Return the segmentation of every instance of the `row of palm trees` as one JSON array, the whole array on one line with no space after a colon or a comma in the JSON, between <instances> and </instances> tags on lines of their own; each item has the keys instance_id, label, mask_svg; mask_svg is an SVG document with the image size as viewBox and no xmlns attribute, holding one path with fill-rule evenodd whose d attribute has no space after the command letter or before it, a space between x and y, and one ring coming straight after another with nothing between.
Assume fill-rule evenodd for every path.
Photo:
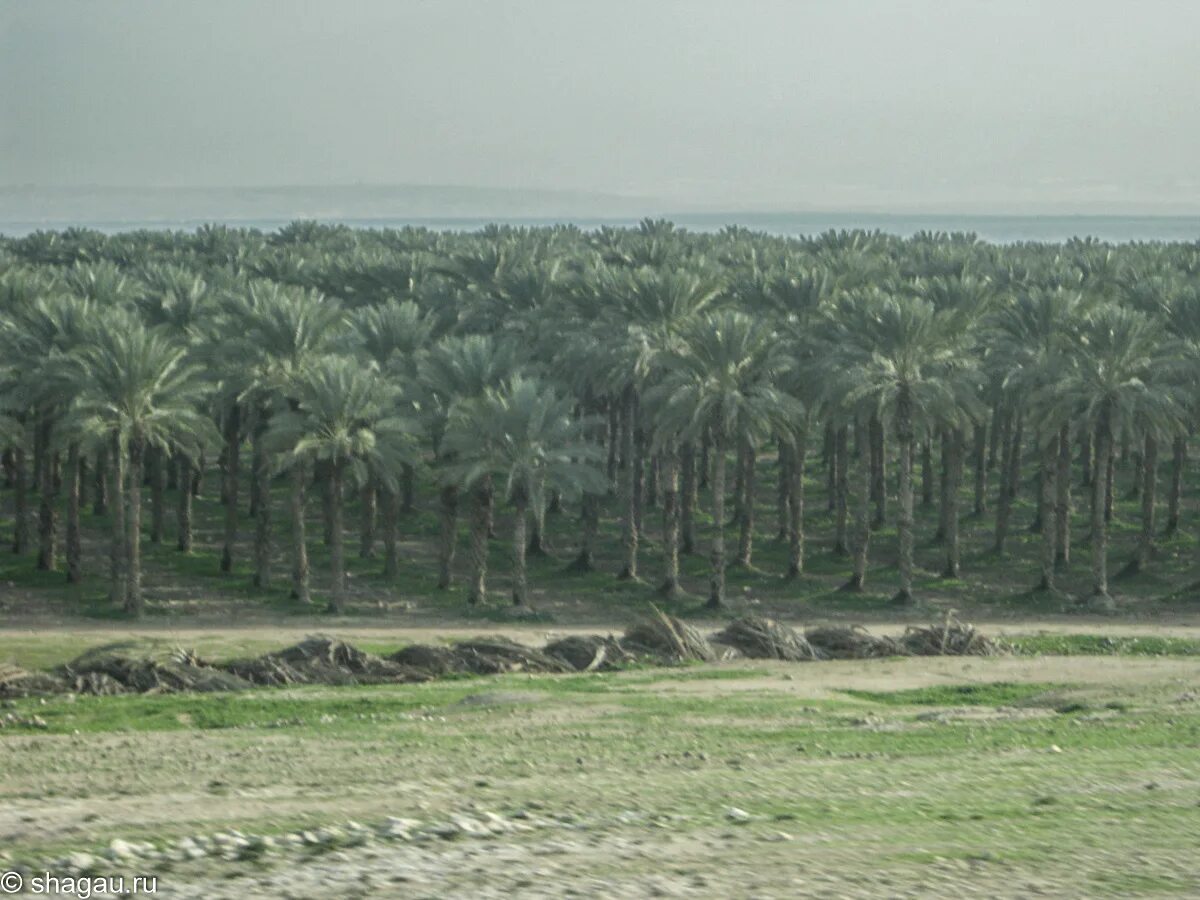
<instances>
[{"instance_id":1,"label":"row of palm trees","mask_svg":"<svg viewBox=\"0 0 1200 900\"><path fill-rule=\"evenodd\" d=\"M346 607L344 515L349 495L358 497L360 555L382 544L385 576L399 574L398 533L420 485L433 480L439 517L438 585L453 584L460 509L470 527L467 598L487 601L487 550L497 502L513 508L512 600L527 604L526 553L544 550L547 509L579 504L579 550L572 569L593 570L603 512L614 495L622 549L618 577L638 580L648 508L661 508L662 594L680 596L680 555L697 551L701 487L710 490L709 605L724 604L726 565L753 566L756 476L762 456L774 456L778 471L778 538L788 546L788 577L805 569L805 481L814 458L824 464L836 552L851 557L850 591L866 586L871 533L895 517L899 603L914 604L914 513L920 464L922 503L937 500L946 577L961 572L959 522L967 468L973 475L973 515L994 514L993 552L1004 555L1024 463L1033 463L1041 551L1036 586L1051 592L1071 555L1072 485L1088 487L1092 603L1111 608L1107 542L1117 447L1133 465L1143 513L1134 571L1154 558L1160 448L1171 447L1167 529L1177 529L1200 360L1200 245L989 245L969 235L832 232L813 239L787 239L733 229L696 235L650 220L635 229L500 228L462 235L416 229L365 231L299 222L272 234L220 227L109 236L78 230L0 241L0 448L14 509L13 550L36 549L39 569L58 569L61 542L69 581L83 578L80 499L90 485L95 511L112 515L108 570L112 599L136 615L142 611L141 544L163 539L167 484L175 484L178 550L192 551L192 506L215 459L225 516L220 568L231 572L239 553L241 488L250 484L254 585L265 590L276 581L272 483L287 483L291 594L311 602L306 513L312 493L319 495L331 559L330 606ZM725 547L730 494L737 546Z\"/></svg>"}]
</instances>

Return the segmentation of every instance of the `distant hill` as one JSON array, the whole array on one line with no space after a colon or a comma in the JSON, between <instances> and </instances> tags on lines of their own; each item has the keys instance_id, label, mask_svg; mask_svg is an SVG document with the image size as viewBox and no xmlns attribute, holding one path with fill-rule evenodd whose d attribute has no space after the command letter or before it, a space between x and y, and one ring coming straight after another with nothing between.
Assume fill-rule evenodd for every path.
<instances>
[{"instance_id":1,"label":"distant hill","mask_svg":"<svg viewBox=\"0 0 1200 900\"><path fill-rule=\"evenodd\" d=\"M343 220L465 218L594 218L643 216L661 205L645 198L596 193L531 189L510 189L431 185L350 185L344 186L210 187L112 187L88 186L54 188L31 186L0 187L0 220L37 226L60 227L80 222L135 223L218 221L226 222L305 219Z\"/></svg>"}]
</instances>

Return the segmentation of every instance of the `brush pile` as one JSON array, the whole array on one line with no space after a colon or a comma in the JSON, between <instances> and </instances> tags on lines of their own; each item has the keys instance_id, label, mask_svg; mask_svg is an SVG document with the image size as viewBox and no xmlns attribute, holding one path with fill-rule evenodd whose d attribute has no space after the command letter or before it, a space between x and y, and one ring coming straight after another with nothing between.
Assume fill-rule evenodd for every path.
<instances>
[{"instance_id":1,"label":"brush pile","mask_svg":"<svg viewBox=\"0 0 1200 900\"><path fill-rule=\"evenodd\" d=\"M960 623L950 611L942 625L933 624L927 627L909 627L900 640L901 645L908 654L920 656L995 656L1004 652L1000 645L979 633L973 626Z\"/></svg>"},{"instance_id":2,"label":"brush pile","mask_svg":"<svg viewBox=\"0 0 1200 900\"><path fill-rule=\"evenodd\" d=\"M774 659L788 661L810 661L826 658L805 637L791 627L768 618L754 615L749 615L733 621L723 630L712 637L714 643L735 648L745 657L753 659Z\"/></svg>"},{"instance_id":3,"label":"brush pile","mask_svg":"<svg viewBox=\"0 0 1200 900\"><path fill-rule=\"evenodd\" d=\"M873 635L861 626L821 626L808 629L804 635L807 641L825 659L867 659L903 655L907 654L899 642L890 637Z\"/></svg>"},{"instance_id":4,"label":"brush pile","mask_svg":"<svg viewBox=\"0 0 1200 900\"><path fill-rule=\"evenodd\" d=\"M715 661L719 656L706 638L695 628L652 607L653 613L627 628L621 643L624 648L640 657L649 657L668 662L703 661Z\"/></svg>"},{"instance_id":5,"label":"brush pile","mask_svg":"<svg viewBox=\"0 0 1200 900\"><path fill-rule=\"evenodd\" d=\"M908 628L900 639L871 634L861 626L819 626L801 633L783 623L753 615L737 619L709 640L698 629L653 607L652 613L629 627L623 636L579 635L558 639L539 649L499 636L473 638L447 646L411 645L383 658L331 636L314 635L284 650L216 665L164 642L144 639L113 643L91 649L51 673L34 671L0 663L0 699L62 693L100 694L240 691L259 686L411 683L458 675L611 671L637 664L660 665L745 658L799 662L824 659L867 659L894 656L989 656L1005 652L1004 647L948 614L943 624Z\"/></svg>"},{"instance_id":6,"label":"brush pile","mask_svg":"<svg viewBox=\"0 0 1200 900\"><path fill-rule=\"evenodd\" d=\"M326 684L330 685L396 683L404 683L430 680L434 676L428 672L376 656L338 639L321 635L314 635L284 650L252 659L235 661L223 666L225 670L253 684L264 685Z\"/></svg>"},{"instance_id":7,"label":"brush pile","mask_svg":"<svg viewBox=\"0 0 1200 900\"><path fill-rule=\"evenodd\" d=\"M31 671L10 664L0 663L0 698L4 699L58 693L66 689L64 682L50 673Z\"/></svg>"},{"instance_id":8,"label":"brush pile","mask_svg":"<svg viewBox=\"0 0 1200 900\"><path fill-rule=\"evenodd\" d=\"M204 663L189 652L154 641L139 640L118 642L93 648L80 655L63 667L62 674L66 689L81 693L109 694L126 692L141 693L210 692L243 690L251 686L238 675Z\"/></svg>"},{"instance_id":9,"label":"brush pile","mask_svg":"<svg viewBox=\"0 0 1200 900\"><path fill-rule=\"evenodd\" d=\"M638 661L636 656L624 648L619 639L613 636L589 635L567 636L545 646L545 653L564 662L576 672L609 671L625 667Z\"/></svg>"},{"instance_id":10,"label":"brush pile","mask_svg":"<svg viewBox=\"0 0 1200 900\"><path fill-rule=\"evenodd\" d=\"M482 637L459 642L454 645L453 651L468 672L484 675L520 672L533 673L562 673L574 670L569 664L538 649L532 648L503 637Z\"/></svg>"}]
</instances>

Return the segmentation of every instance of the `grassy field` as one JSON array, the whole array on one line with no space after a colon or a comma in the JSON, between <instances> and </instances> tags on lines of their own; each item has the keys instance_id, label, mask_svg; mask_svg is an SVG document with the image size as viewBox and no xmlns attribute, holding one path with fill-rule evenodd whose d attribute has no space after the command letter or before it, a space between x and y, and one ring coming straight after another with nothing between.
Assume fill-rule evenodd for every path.
<instances>
[{"instance_id":1,"label":"grassy field","mask_svg":"<svg viewBox=\"0 0 1200 900\"><path fill-rule=\"evenodd\" d=\"M0 844L9 860L37 863L71 850L102 850L112 839L164 841L231 830L264 836L399 816L430 823L488 812L531 825L529 832L490 838L280 851L241 861L140 862L125 869L158 874L166 896L482 896L522 895L673 896L1195 896L1200 890L1194 854L1200 814L1200 671L1195 640L1179 639L1122 655L1040 655L1033 643L1013 656L977 659L933 658L799 664L743 663L573 676L499 676L404 686L263 690L241 695L85 697L10 701L0 713L23 723L0 730ZM1095 649L1101 637L1059 637L1056 651ZM31 650L0 647L0 653L32 663ZM235 636L224 650L243 650Z\"/></svg>"}]
</instances>

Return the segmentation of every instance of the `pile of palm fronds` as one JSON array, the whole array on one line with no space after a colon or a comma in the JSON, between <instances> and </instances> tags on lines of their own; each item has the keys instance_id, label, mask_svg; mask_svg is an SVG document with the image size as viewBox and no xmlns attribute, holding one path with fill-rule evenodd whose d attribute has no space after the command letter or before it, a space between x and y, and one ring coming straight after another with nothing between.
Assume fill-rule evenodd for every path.
<instances>
[{"instance_id":1,"label":"pile of palm fronds","mask_svg":"<svg viewBox=\"0 0 1200 900\"><path fill-rule=\"evenodd\" d=\"M14 698L61 692L66 689L65 682L49 673L26 670L10 664L0 663L0 698Z\"/></svg>"},{"instance_id":2,"label":"pile of palm fronds","mask_svg":"<svg viewBox=\"0 0 1200 900\"><path fill-rule=\"evenodd\" d=\"M423 670L434 676L443 676L470 672L465 662L451 647L417 644L412 644L386 657L390 661L415 669Z\"/></svg>"},{"instance_id":3,"label":"pile of palm fronds","mask_svg":"<svg viewBox=\"0 0 1200 900\"><path fill-rule=\"evenodd\" d=\"M941 625L933 624L927 627L908 627L899 642L908 654L924 656L952 655L959 656L994 656L1004 652L1000 645L978 632L973 626L963 624L956 619L951 610Z\"/></svg>"},{"instance_id":4,"label":"pile of palm fronds","mask_svg":"<svg viewBox=\"0 0 1200 900\"><path fill-rule=\"evenodd\" d=\"M789 661L811 661L825 658L823 654L802 635L789 626L771 619L755 615L749 615L733 621L725 629L713 636L712 641L718 644L735 648L748 658L759 659L775 659Z\"/></svg>"},{"instance_id":5,"label":"pile of palm fronds","mask_svg":"<svg viewBox=\"0 0 1200 900\"><path fill-rule=\"evenodd\" d=\"M589 635L573 635L552 642L544 647L546 654L561 660L580 672L613 670L630 664L636 661L636 657L622 646L620 640L613 636Z\"/></svg>"},{"instance_id":6,"label":"pile of palm fronds","mask_svg":"<svg viewBox=\"0 0 1200 900\"><path fill-rule=\"evenodd\" d=\"M805 638L812 647L826 658L833 659L863 659L905 655L906 651L897 641L889 637L873 635L861 626L822 626L806 629Z\"/></svg>"},{"instance_id":7,"label":"pile of palm fronds","mask_svg":"<svg viewBox=\"0 0 1200 900\"><path fill-rule=\"evenodd\" d=\"M477 674L498 674L516 672L543 673L560 673L572 671L571 667L560 659L549 655L541 650L524 645L503 637L482 637L459 642L454 645L453 651L468 671Z\"/></svg>"},{"instance_id":8,"label":"pile of palm fronds","mask_svg":"<svg viewBox=\"0 0 1200 900\"><path fill-rule=\"evenodd\" d=\"M61 671L70 689L83 693L118 693L117 685L128 691L140 693L233 691L247 689L250 685L238 675L207 664L197 659L194 654L156 641L136 640L108 644L90 649L65 665Z\"/></svg>"},{"instance_id":9,"label":"pile of palm fronds","mask_svg":"<svg viewBox=\"0 0 1200 900\"><path fill-rule=\"evenodd\" d=\"M715 661L718 655L705 637L695 628L652 607L653 613L627 628L621 643L624 647L634 653L654 657L668 661Z\"/></svg>"},{"instance_id":10,"label":"pile of palm fronds","mask_svg":"<svg viewBox=\"0 0 1200 900\"><path fill-rule=\"evenodd\" d=\"M433 677L431 673L368 653L344 641L323 635L313 635L284 650L251 659L233 661L223 666L225 670L243 679L259 685L404 683L429 680Z\"/></svg>"}]
</instances>

